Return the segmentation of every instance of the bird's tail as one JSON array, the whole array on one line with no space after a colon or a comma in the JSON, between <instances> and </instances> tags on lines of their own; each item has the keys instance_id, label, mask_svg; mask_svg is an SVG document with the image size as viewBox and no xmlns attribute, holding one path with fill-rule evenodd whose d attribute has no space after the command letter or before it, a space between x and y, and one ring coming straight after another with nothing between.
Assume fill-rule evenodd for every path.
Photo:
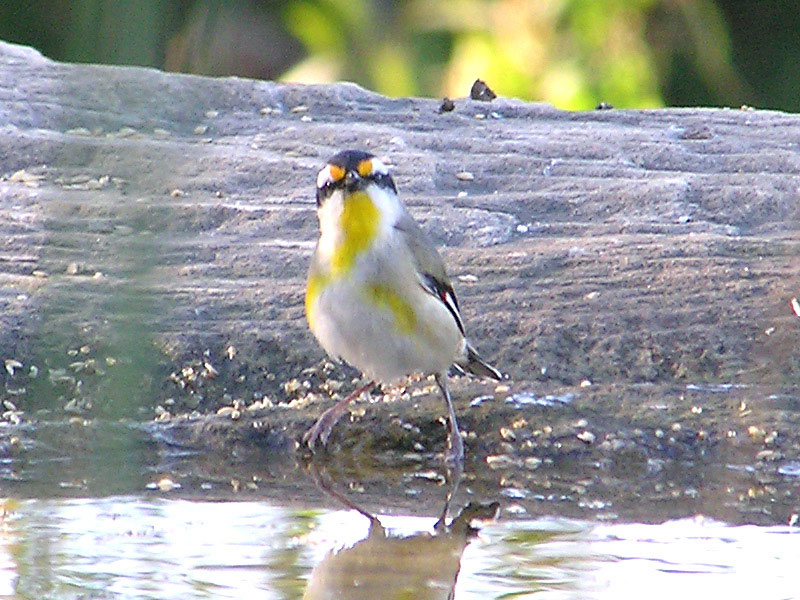
<instances>
[{"instance_id":1,"label":"bird's tail","mask_svg":"<svg viewBox=\"0 0 800 600\"><path fill-rule=\"evenodd\" d=\"M465 358L454 365L459 372L473 375L479 377L493 379L499 381L504 379L503 374L485 361L468 342L466 345L466 354Z\"/></svg>"}]
</instances>

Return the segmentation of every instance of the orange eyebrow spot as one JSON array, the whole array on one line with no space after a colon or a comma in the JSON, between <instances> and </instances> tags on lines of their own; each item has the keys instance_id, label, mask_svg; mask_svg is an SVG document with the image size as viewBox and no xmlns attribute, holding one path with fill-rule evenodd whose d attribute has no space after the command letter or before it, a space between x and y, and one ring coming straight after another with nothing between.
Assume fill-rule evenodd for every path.
<instances>
[{"instance_id":1,"label":"orange eyebrow spot","mask_svg":"<svg viewBox=\"0 0 800 600\"><path fill-rule=\"evenodd\" d=\"M330 174L333 181L338 181L342 179L345 175L345 169L337 165L330 164L329 167Z\"/></svg>"},{"instance_id":2,"label":"orange eyebrow spot","mask_svg":"<svg viewBox=\"0 0 800 600\"><path fill-rule=\"evenodd\" d=\"M371 159L367 159L360 162L358 166L358 172L361 177L367 177L372 174L373 167Z\"/></svg>"}]
</instances>

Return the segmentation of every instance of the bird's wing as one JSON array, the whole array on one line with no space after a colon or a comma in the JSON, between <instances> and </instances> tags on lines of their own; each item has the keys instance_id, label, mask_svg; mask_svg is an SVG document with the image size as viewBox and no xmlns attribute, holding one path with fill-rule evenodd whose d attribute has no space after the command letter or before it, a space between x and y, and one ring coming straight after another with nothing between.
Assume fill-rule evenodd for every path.
<instances>
[{"instance_id":1,"label":"bird's wing","mask_svg":"<svg viewBox=\"0 0 800 600\"><path fill-rule=\"evenodd\" d=\"M453 317L463 336L465 331L456 296L445 270L443 261L431 240L408 213L404 213L395 225L395 229L404 235L406 244L410 251L415 264L420 284L423 289L443 303Z\"/></svg>"}]
</instances>

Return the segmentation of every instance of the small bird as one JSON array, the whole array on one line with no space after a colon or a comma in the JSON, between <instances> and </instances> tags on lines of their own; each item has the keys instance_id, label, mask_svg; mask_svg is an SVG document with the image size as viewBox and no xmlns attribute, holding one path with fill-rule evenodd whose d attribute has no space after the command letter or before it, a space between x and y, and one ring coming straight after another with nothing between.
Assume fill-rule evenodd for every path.
<instances>
[{"instance_id":1,"label":"small bird","mask_svg":"<svg viewBox=\"0 0 800 600\"><path fill-rule=\"evenodd\" d=\"M448 464L463 464L463 445L446 379L450 365L463 372L500 381L501 373L482 359L467 340L457 300L442 260L434 245L405 208L386 165L373 155L362 151L347 150L334 155L318 174L316 196L320 234L309 269L305 305L309 327L322 347L333 358L342 360L361 371L369 382L323 413L302 439L313 451L319 441L324 446L335 423L346 410L348 404L379 383L389 384L412 374L433 375L444 397L448 414Z\"/></svg>"}]
</instances>

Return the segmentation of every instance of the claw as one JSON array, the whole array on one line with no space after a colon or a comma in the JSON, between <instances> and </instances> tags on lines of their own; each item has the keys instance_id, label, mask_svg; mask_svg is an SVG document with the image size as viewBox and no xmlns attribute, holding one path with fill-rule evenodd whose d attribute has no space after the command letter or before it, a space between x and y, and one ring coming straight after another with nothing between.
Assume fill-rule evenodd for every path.
<instances>
[{"instance_id":1,"label":"claw","mask_svg":"<svg viewBox=\"0 0 800 600\"><path fill-rule=\"evenodd\" d=\"M335 424L338 421L339 415L332 414L330 410L325 412L310 429L306 431L302 438L303 443L313 451L315 451L318 441L322 448L326 447L328 439Z\"/></svg>"},{"instance_id":2,"label":"claw","mask_svg":"<svg viewBox=\"0 0 800 600\"><path fill-rule=\"evenodd\" d=\"M371 381L355 390L351 394L323 413L309 430L302 436L302 442L314 453L318 441L321 442L321 447L325 447L333 428L342 415L346 412L347 405L358 397L363 393L373 387L374 383Z\"/></svg>"}]
</instances>

